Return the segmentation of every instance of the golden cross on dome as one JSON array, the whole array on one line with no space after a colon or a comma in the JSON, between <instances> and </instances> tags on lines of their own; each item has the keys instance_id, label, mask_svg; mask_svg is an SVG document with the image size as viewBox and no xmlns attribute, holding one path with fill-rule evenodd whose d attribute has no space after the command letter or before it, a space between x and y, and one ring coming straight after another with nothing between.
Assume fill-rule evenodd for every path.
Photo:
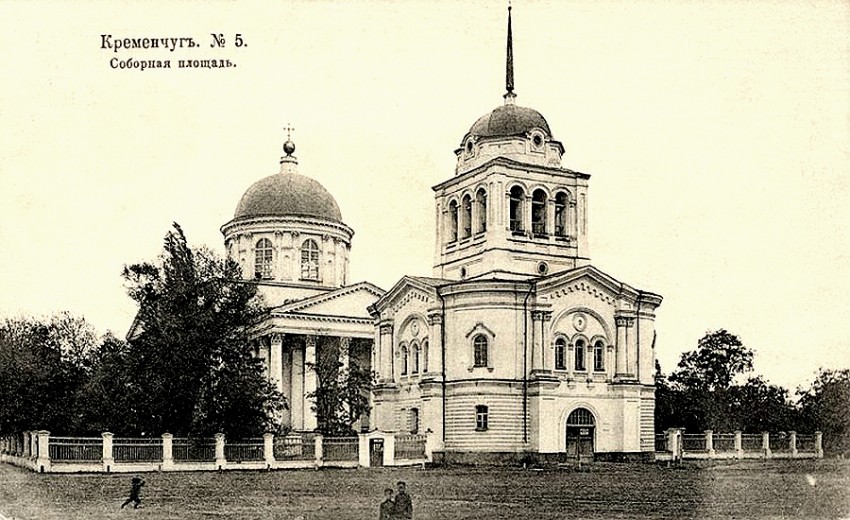
<instances>
[{"instance_id":1,"label":"golden cross on dome","mask_svg":"<svg viewBox=\"0 0 850 520\"><path fill-rule=\"evenodd\" d=\"M289 124L283 129L287 131L287 140L291 140L291 132L295 130L296 129L292 128L290 124Z\"/></svg>"}]
</instances>

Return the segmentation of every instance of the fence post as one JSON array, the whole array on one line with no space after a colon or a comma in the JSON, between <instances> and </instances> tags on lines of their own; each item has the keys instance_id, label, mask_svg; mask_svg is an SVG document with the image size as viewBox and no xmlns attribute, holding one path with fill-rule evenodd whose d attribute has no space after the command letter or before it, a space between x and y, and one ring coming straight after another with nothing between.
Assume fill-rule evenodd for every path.
<instances>
[{"instance_id":1,"label":"fence post","mask_svg":"<svg viewBox=\"0 0 850 520\"><path fill-rule=\"evenodd\" d=\"M367 435L362 433L358 435L358 462L359 466L364 467L370 467L369 439Z\"/></svg>"},{"instance_id":2,"label":"fence post","mask_svg":"<svg viewBox=\"0 0 850 520\"><path fill-rule=\"evenodd\" d=\"M33 456L33 442L35 438L35 432L27 431L23 431L23 438L24 439L23 446L23 450L22 457L28 459Z\"/></svg>"},{"instance_id":3,"label":"fence post","mask_svg":"<svg viewBox=\"0 0 850 520\"><path fill-rule=\"evenodd\" d=\"M169 433L163 433L162 436L162 466L163 470L169 469L173 468L174 463L173 454L173 435Z\"/></svg>"},{"instance_id":4,"label":"fence post","mask_svg":"<svg viewBox=\"0 0 850 520\"><path fill-rule=\"evenodd\" d=\"M770 436L769 432L762 432L762 448L765 458L771 458L771 453L770 444L769 440Z\"/></svg>"},{"instance_id":5,"label":"fence post","mask_svg":"<svg viewBox=\"0 0 850 520\"><path fill-rule=\"evenodd\" d=\"M263 444L264 460L267 465L271 466L275 462L274 451L274 434L268 432L263 435Z\"/></svg>"},{"instance_id":6,"label":"fence post","mask_svg":"<svg viewBox=\"0 0 850 520\"><path fill-rule=\"evenodd\" d=\"M314 438L314 444L315 464L316 468L322 467L323 463L323 436L320 434L316 434Z\"/></svg>"},{"instance_id":7,"label":"fence post","mask_svg":"<svg viewBox=\"0 0 850 520\"><path fill-rule=\"evenodd\" d=\"M42 430L37 432L39 449L39 456L36 462L36 464L40 472L49 472L51 464L49 453L49 440L50 432L48 431Z\"/></svg>"},{"instance_id":8,"label":"fence post","mask_svg":"<svg viewBox=\"0 0 850 520\"><path fill-rule=\"evenodd\" d=\"M822 432L816 431L814 435L815 450L817 458L823 458L824 455L822 441Z\"/></svg>"},{"instance_id":9,"label":"fence post","mask_svg":"<svg viewBox=\"0 0 850 520\"><path fill-rule=\"evenodd\" d=\"M390 433L384 436L383 466L394 466L395 439L395 433Z\"/></svg>"},{"instance_id":10,"label":"fence post","mask_svg":"<svg viewBox=\"0 0 850 520\"><path fill-rule=\"evenodd\" d=\"M737 430L733 433L735 434L734 443L734 447L736 454L736 458L743 459L744 454L743 450L742 435L742 430Z\"/></svg>"},{"instance_id":11,"label":"fence post","mask_svg":"<svg viewBox=\"0 0 850 520\"><path fill-rule=\"evenodd\" d=\"M436 436L430 429L425 432L425 455L428 462L431 463L433 462L433 452L435 447L436 441Z\"/></svg>"},{"instance_id":12,"label":"fence post","mask_svg":"<svg viewBox=\"0 0 850 520\"><path fill-rule=\"evenodd\" d=\"M111 472L111 465L114 464L113 451L113 434L109 432L102 432L102 461L104 470L108 473Z\"/></svg>"},{"instance_id":13,"label":"fence post","mask_svg":"<svg viewBox=\"0 0 850 520\"><path fill-rule=\"evenodd\" d=\"M715 455L715 451L713 447L713 430L705 430L704 435L705 433L705 447L707 454L709 458L713 458Z\"/></svg>"},{"instance_id":14,"label":"fence post","mask_svg":"<svg viewBox=\"0 0 850 520\"><path fill-rule=\"evenodd\" d=\"M227 462L225 456L225 452L224 448L225 444L225 435L222 433L217 433L214 435L215 441L215 463L219 470L223 469Z\"/></svg>"},{"instance_id":15,"label":"fence post","mask_svg":"<svg viewBox=\"0 0 850 520\"><path fill-rule=\"evenodd\" d=\"M791 457L796 457L798 453L797 447L796 436L796 431L789 431L789 445L791 452Z\"/></svg>"}]
</instances>

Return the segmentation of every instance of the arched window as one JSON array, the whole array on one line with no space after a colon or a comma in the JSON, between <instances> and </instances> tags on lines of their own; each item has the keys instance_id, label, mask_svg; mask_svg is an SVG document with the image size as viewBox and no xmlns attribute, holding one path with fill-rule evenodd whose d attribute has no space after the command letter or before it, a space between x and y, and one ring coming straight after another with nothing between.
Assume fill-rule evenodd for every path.
<instances>
[{"instance_id":1,"label":"arched window","mask_svg":"<svg viewBox=\"0 0 850 520\"><path fill-rule=\"evenodd\" d=\"M429 345L427 339L423 341L422 348L422 372L424 373L428 372L429 356Z\"/></svg>"},{"instance_id":2,"label":"arched window","mask_svg":"<svg viewBox=\"0 0 850 520\"><path fill-rule=\"evenodd\" d=\"M486 191L481 187L476 194L476 199L478 215L478 219L476 233L482 233L486 231L487 225L487 196Z\"/></svg>"},{"instance_id":3,"label":"arched window","mask_svg":"<svg viewBox=\"0 0 850 520\"><path fill-rule=\"evenodd\" d=\"M462 229L462 234L461 238L467 238L471 236L472 214L472 205L471 198L468 194L462 198L462 209L463 209L461 221Z\"/></svg>"},{"instance_id":4,"label":"arched window","mask_svg":"<svg viewBox=\"0 0 850 520\"><path fill-rule=\"evenodd\" d=\"M487 337L481 334L477 334L473 340L474 356L474 367L488 367L488 342Z\"/></svg>"},{"instance_id":5,"label":"arched window","mask_svg":"<svg viewBox=\"0 0 850 520\"><path fill-rule=\"evenodd\" d=\"M558 338L555 342L555 369L560 370L566 370L566 340L563 338Z\"/></svg>"},{"instance_id":6,"label":"arched window","mask_svg":"<svg viewBox=\"0 0 850 520\"><path fill-rule=\"evenodd\" d=\"M488 429L489 415L488 407L485 405L478 405L475 407L476 425L476 431L485 431Z\"/></svg>"},{"instance_id":7,"label":"arched window","mask_svg":"<svg viewBox=\"0 0 850 520\"><path fill-rule=\"evenodd\" d=\"M560 192L556 194L555 201L555 223L554 232L555 236L566 236L567 232L566 224L567 206L568 201L566 192Z\"/></svg>"},{"instance_id":8,"label":"arched window","mask_svg":"<svg viewBox=\"0 0 850 520\"><path fill-rule=\"evenodd\" d=\"M410 413L410 434L417 434L419 430L419 412L418 408L411 408Z\"/></svg>"},{"instance_id":9,"label":"arched window","mask_svg":"<svg viewBox=\"0 0 850 520\"><path fill-rule=\"evenodd\" d=\"M595 426L595 421L593 415L590 411L584 408L577 408L571 412L567 419L566 426Z\"/></svg>"},{"instance_id":10,"label":"arched window","mask_svg":"<svg viewBox=\"0 0 850 520\"><path fill-rule=\"evenodd\" d=\"M449 215L450 223L449 238L449 242L455 242L458 238L458 206L456 201L452 201L449 205Z\"/></svg>"},{"instance_id":11,"label":"arched window","mask_svg":"<svg viewBox=\"0 0 850 520\"><path fill-rule=\"evenodd\" d=\"M401 364L400 371L400 375L405 376L408 372L408 350L406 346L402 346L400 350L400 357L401 355L400 364Z\"/></svg>"},{"instance_id":12,"label":"arched window","mask_svg":"<svg viewBox=\"0 0 850 520\"><path fill-rule=\"evenodd\" d=\"M593 351L594 355L594 371L605 371L604 356L604 349L605 351L604 343L600 340L595 343Z\"/></svg>"},{"instance_id":13,"label":"arched window","mask_svg":"<svg viewBox=\"0 0 850 520\"><path fill-rule=\"evenodd\" d=\"M580 339L575 342L575 348L574 353L575 357L574 362L574 367L576 371L582 371L586 370L585 359L585 341Z\"/></svg>"},{"instance_id":14,"label":"arched window","mask_svg":"<svg viewBox=\"0 0 850 520\"><path fill-rule=\"evenodd\" d=\"M420 361L420 349L419 345L411 345L412 362L411 373L416 375L419 371Z\"/></svg>"},{"instance_id":15,"label":"arched window","mask_svg":"<svg viewBox=\"0 0 850 520\"><path fill-rule=\"evenodd\" d=\"M546 203L547 197L545 191L538 189L533 192L532 199L532 231L534 235L542 235L546 234Z\"/></svg>"},{"instance_id":16,"label":"arched window","mask_svg":"<svg viewBox=\"0 0 850 520\"><path fill-rule=\"evenodd\" d=\"M319 280L319 248L316 242L312 239L308 239L302 244L301 251L301 279L306 280Z\"/></svg>"},{"instance_id":17,"label":"arched window","mask_svg":"<svg viewBox=\"0 0 850 520\"><path fill-rule=\"evenodd\" d=\"M519 232L523 231L523 202L525 194L522 188L518 186L514 186L510 191L509 216L509 226L511 231Z\"/></svg>"},{"instance_id":18,"label":"arched window","mask_svg":"<svg viewBox=\"0 0 850 520\"><path fill-rule=\"evenodd\" d=\"M272 278L273 258L273 249L272 242L266 238L262 238L256 243L255 250L255 279L268 279Z\"/></svg>"}]
</instances>

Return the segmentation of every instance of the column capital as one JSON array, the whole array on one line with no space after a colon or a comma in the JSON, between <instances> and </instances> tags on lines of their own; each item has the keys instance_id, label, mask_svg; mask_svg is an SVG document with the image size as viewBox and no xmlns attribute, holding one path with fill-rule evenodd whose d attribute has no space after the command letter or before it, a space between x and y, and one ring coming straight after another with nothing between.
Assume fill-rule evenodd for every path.
<instances>
[{"instance_id":1,"label":"column capital","mask_svg":"<svg viewBox=\"0 0 850 520\"><path fill-rule=\"evenodd\" d=\"M624 327L628 328L634 326L635 316L626 316L620 315L622 316L615 316L615 323L617 327Z\"/></svg>"},{"instance_id":2,"label":"column capital","mask_svg":"<svg viewBox=\"0 0 850 520\"><path fill-rule=\"evenodd\" d=\"M393 320L383 320L379 322L379 329L381 334L391 334L393 330Z\"/></svg>"},{"instance_id":3,"label":"column capital","mask_svg":"<svg viewBox=\"0 0 850 520\"><path fill-rule=\"evenodd\" d=\"M308 348L316 348L317 344L317 336L315 335L305 335L305 347Z\"/></svg>"},{"instance_id":4,"label":"column capital","mask_svg":"<svg viewBox=\"0 0 850 520\"><path fill-rule=\"evenodd\" d=\"M437 325L442 324L444 320L441 311L435 311L428 314L428 320L430 325Z\"/></svg>"},{"instance_id":5,"label":"column capital","mask_svg":"<svg viewBox=\"0 0 850 520\"><path fill-rule=\"evenodd\" d=\"M282 343L285 334L277 332L276 332L269 334L269 337L272 343L278 343L278 344Z\"/></svg>"}]
</instances>

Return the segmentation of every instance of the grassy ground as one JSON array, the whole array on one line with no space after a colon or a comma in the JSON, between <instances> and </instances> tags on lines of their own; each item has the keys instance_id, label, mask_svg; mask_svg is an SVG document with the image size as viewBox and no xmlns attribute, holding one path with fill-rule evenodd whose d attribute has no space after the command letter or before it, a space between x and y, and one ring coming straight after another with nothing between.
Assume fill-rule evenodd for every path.
<instances>
[{"instance_id":1,"label":"grassy ground","mask_svg":"<svg viewBox=\"0 0 850 520\"><path fill-rule=\"evenodd\" d=\"M0 463L0 515L17 519L185 519L376 519L383 488L405 479L414 501L415 519L536 519L759 518L850 518L850 461L792 461L746 462L705 467L686 465L677 469L651 465L597 464L589 467L540 470L497 468L313 470L266 472L182 473L152 473L143 475L147 483L142 492L143 508L119 510L129 490L130 475L38 475Z\"/></svg>"}]
</instances>

